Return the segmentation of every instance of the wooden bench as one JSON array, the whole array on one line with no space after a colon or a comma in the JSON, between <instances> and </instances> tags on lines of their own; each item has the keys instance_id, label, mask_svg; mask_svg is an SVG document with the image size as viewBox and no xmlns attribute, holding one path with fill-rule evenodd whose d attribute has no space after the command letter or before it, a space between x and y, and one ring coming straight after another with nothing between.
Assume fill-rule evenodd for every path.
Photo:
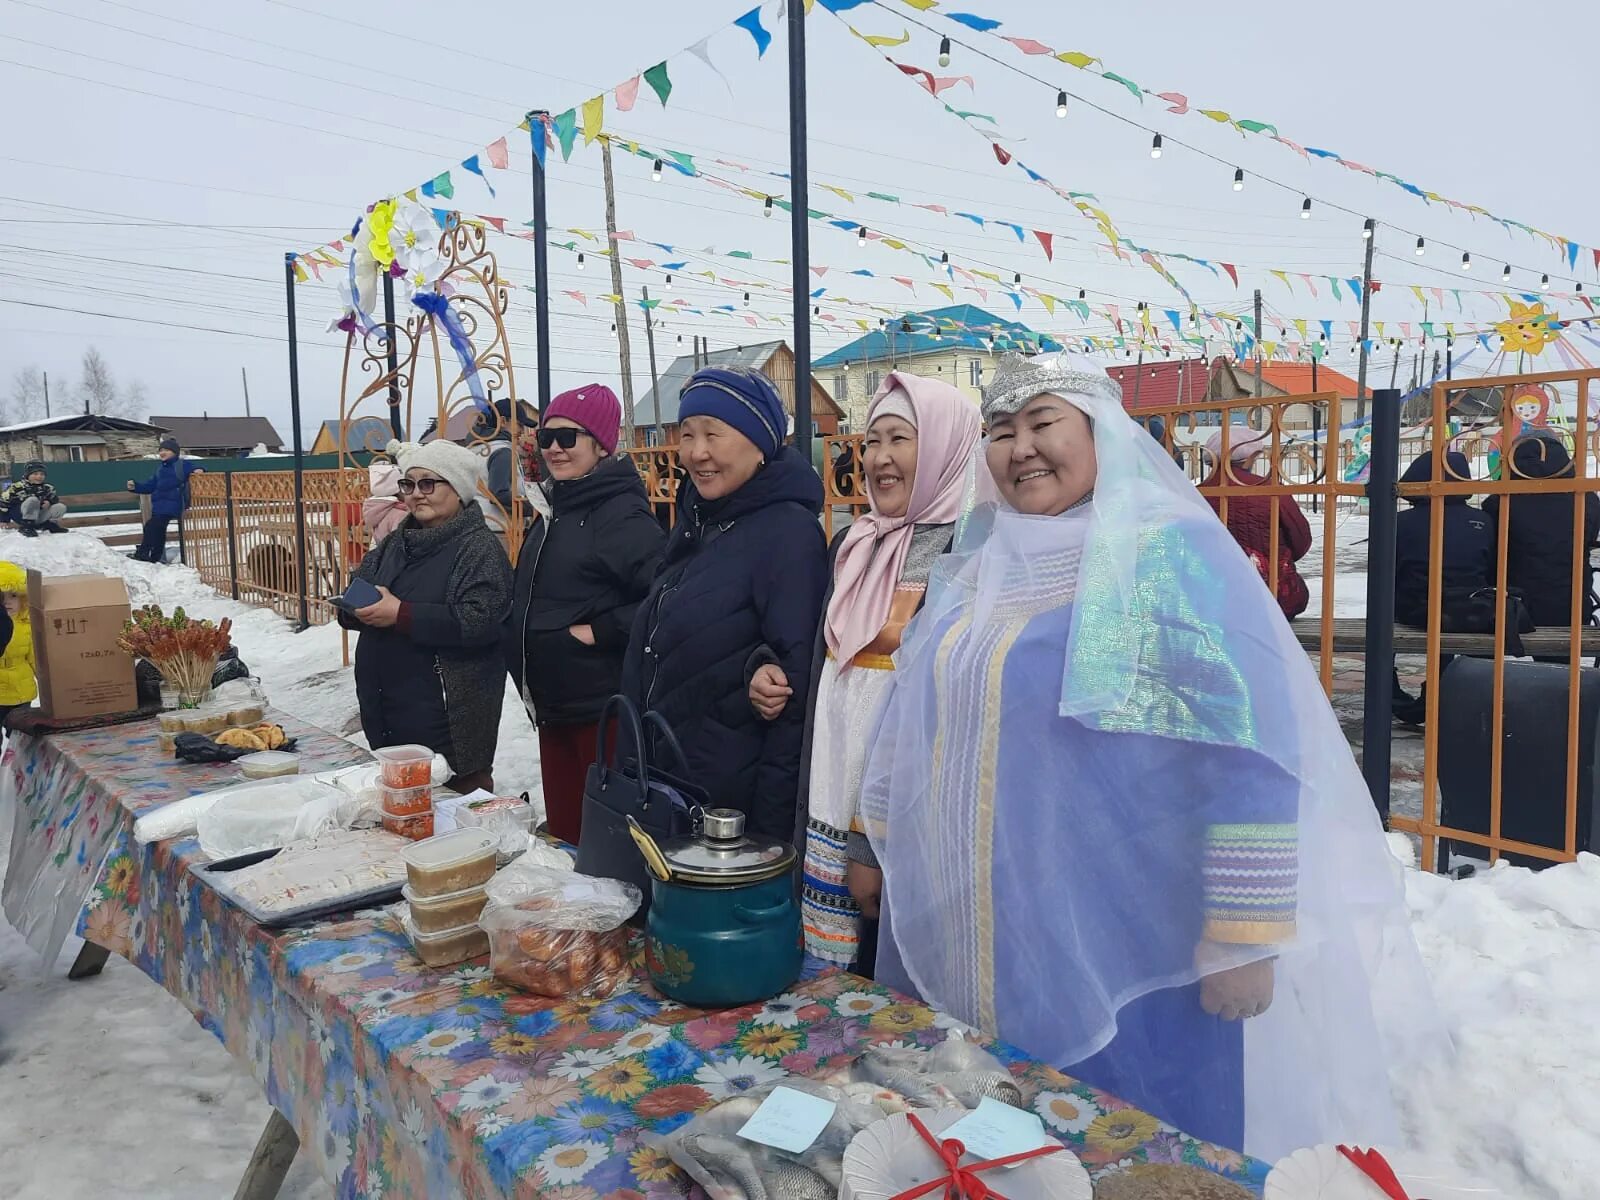
<instances>
[{"instance_id":1,"label":"wooden bench","mask_svg":"<svg viewBox=\"0 0 1600 1200\"><path fill-rule=\"evenodd\" d=\"M1523 647L1529 655L1557 657L1566 657L1570 649L1570 630L1566 627L1541 627L1534 632L1521 635ZM1359 617L1333 619L1333 651L1338 654L1360 655L1366 653L1366 621ZM1440 648L1442 653L1492 657L1494 650L1493 634L1480 634L1440 632ZM1428 631L1397 625L1394 629L1394 650L1396 654L1426 655ZM1315 618L1302 616L1291 623L1298 642L1309 650L1320 651L1322 644L1321 621ZM1581 633L1581 658L1600 656L1600 627L1585 627Z\"/></svg>"}]
</instances>

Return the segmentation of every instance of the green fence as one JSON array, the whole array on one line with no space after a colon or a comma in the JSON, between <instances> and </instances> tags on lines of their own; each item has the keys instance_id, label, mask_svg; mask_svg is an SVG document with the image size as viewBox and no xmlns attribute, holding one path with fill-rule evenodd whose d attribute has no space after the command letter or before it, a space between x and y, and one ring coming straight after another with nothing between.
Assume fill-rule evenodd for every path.
<instances>
[{"instance_id":1,"label":"green fence","mask_svg":"<svg viewBox=\"0 0 1600 1200\"><path fill-rule=\"evenodd\" d=\"M152 474L156 465L155 460L140 459L85 463L50 463L47 467L49 481L63 497L99 494L123 493L128 479L142 481ZM207 472L218 474L293 470L293 456L278 457L195 459ZM339 467L338 454L305 456L305 470L329 470ZM138 495L128 494L126 500L95 505L97 511L138 510ZM12 464L4 477L9 480L17 478L22 464ZM363 465L369 456L362 454L354 457Z\"/></svg>"}]
</instances>

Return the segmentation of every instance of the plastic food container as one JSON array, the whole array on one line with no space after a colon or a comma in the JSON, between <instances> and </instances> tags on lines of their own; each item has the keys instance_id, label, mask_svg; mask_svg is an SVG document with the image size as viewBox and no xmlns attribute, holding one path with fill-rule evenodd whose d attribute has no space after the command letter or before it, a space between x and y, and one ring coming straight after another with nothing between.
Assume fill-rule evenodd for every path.
<instances>
[{"instance_id":1,"label":"plastic food container","mask_svg":"<svg viewBox=\"0 0 1600 1200\"><path fill-rule=\"evenodd\" d=\"M414 841L422 841L434 837L434 813L431 807L424 812L416 815L406 816L391 815L386 812L382 817L382 827L386 830Z\"/></svg>"},{"instance_id":2,"label":"plastic food container","mask_svg":"<svg viewBox=\"0 0 1600 1200\"><path fill-rule=\"evenodd\" d=\"M386 785L381 788L382 807L385 813L396 816L414 815L433 810L433 791L431 785L401 789L392 788Z\"/></svg>"},{"instance_id":3,"label":"plastic food container","mask_svg":"<svg viewBox=\"0 0 1600 1200\"><path fill-rule=\"evenodd\" d=\"M264 704L252 702L243 702L236 707L230 708L226 714L227 724L234 727L245 727L259 724L264 720L266 710Z\"/></svg>"},{"instance_id":4,"label":"plastic food container","mask_svg":"<svg viewBox=\"0 0 1600 1200\"><path fill-rule=\"evenodd\" d=\"M466 890L485 883L494 875L497 838L485 830L459 829L450 833L430 838L404 850L409 884L414 895L425 898L434 898Z\"/></svg>"},{"instance_id":5,"label":"plastic food container","mask_svg":"<svg viewBox=\"0 0 1600 1200\"><path fill-rule=\"evenodd\" d=\"M295 754L281 751L259 751L241 757L237 762L244 777L248 779L264 779L299 774L299 760Z\"/></svg>"},{"instance_id":6,"label":"plastic food container","mask_svg":"<svg viewBox=\"0 0 1600 1200\"><path fill-rule=\"evenodd\" d=\"M487 893L483 885L450 894L429 898L417 897L408 885L401 890L410 905L411 921L420 933L433 934L477 923L478 918L487 901Z\"/></svg>"},{"instance_id":7,"label":"plastic food container","mask_svg":"<svg viewBox=\"0 0 1600 1200\"><path fill-rule=\"evenodd\" d=\"M158 733L159 745L164 752L171 753L175 752L175 740L178 733L163 730Z\"/></svg>"},{"instance_id":8,"label":"plastic food container","mask_svg":"<svg viewBox=\"0 0 1600 1200\"><path fill-rule=\"evenodd\" d=\"M228 727L227 713L223 712L192 710L181 710L175 714L182 731L193 732L210 735L220 732Z\"/></svg>"},{"instance_id":9,"label":"plastic food container","mask_svg":"<svg viewBox=\"0 0 1600 1200\"><path fill-rule=\"evenodd\" d=\"M432 769L433 750L425 746L414 744L378 748L374 753L380 764L382 782L386 787L396 789L410 789L428 786L432 783Z\"/></svg>"},{"instance_id":10,"label":"plastic food container","mask_svg":"<svg viewBox=\"0 0 1600 1200\"><path fill-rule=\"evenodd\" d=\"M456 821L459 828L481 828L495 834L499 840L498 859L502 865L526 851L533 824L534 811L531 805L518 797L495 797L472 802L457 808Z\"/></svg>"},{"instance_id":11,"label":"plastic food container","mask_svg":"<svg viewBox=\"0 0 1600 1200\"><path fill-rule=\"evenodd\" d=\"M489 948L488 937L475 923L428 934L418 929L409 916L402 918L402 924L419 959L429 967L447 967L487 953Z\"/></svg>"},{"instance_id":12,"label":"plastic food container","mask_svg":"<svg viewBox=\"0 0 1600 1200\"><path fill-rule=\"evenodd\" d=\"M179 711L161 712L159 718L160 730L165 733L175 733L187 731L187 727L185 723L185 713Z\"/></svg>"}]
</instances>

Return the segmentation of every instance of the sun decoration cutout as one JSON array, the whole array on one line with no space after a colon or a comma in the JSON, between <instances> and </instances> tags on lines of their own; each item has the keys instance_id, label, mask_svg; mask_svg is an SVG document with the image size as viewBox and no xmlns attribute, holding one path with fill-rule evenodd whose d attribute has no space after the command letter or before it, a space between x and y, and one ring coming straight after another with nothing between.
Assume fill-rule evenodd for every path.
<instances>
[{"instance_id":1,"label":"sun decoration cutout","mask_svg":"<svg viewBox=\"0 0 1600 1200\"><path fill-rule=\"evenodd\" d=\"M1502 336L1504 349L1511 352L1524 351L1535 354L1542 353L1545 347L1561 338L1561 325L1555 313L1547 311L1542 303L1530 305L1512 302L1508 319L1497 324L1494 329Z\"/></svg>"}]
</instances>

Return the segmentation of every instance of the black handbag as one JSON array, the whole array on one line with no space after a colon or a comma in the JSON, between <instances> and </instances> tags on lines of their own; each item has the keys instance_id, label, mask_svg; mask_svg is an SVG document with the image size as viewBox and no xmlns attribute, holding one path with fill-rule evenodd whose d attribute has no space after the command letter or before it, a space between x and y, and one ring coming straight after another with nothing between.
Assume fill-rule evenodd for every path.
<instances>
[{"instance_id":1,"label":"black handbag","mask_svg":"<svg viewBox=\"0 0 1600 1200\"><path fill-rule=\"evenodd\" d=\"M632 703L620 693L608 699L599 719L596 759L586 776L576 868L582 874L617 879L637 885L644 899L636 920L642 920L651 900L651 878L627 824L630 817L658 842L689 835L696 812L706 806L705 792L686 781L687 765L681 748L665 719L651 711L642 720ZM608 728L614 716L617 724L616 747L608 745ZM653 736L648 743L644 735L647 726ZM651 747L655 749L658 762L652 762Z\"/></svg>"},{"instance_id":2,"label":"black handbag","mask_svg":"<svg viewBox=\"0 0 1600 1200\"><path fill-rule=\"evenodd\" d=\"M1481 588L1446 588L1441 598L1440 629L1444 632L1490 634L1494 632L1496 611L1503 599L1504 609L1503 634L1506 654L1513 657L1526 657L1520 634L1534 632L1536 628L1522 593L1516 589Z\"/></svg>"}]
</instances>

